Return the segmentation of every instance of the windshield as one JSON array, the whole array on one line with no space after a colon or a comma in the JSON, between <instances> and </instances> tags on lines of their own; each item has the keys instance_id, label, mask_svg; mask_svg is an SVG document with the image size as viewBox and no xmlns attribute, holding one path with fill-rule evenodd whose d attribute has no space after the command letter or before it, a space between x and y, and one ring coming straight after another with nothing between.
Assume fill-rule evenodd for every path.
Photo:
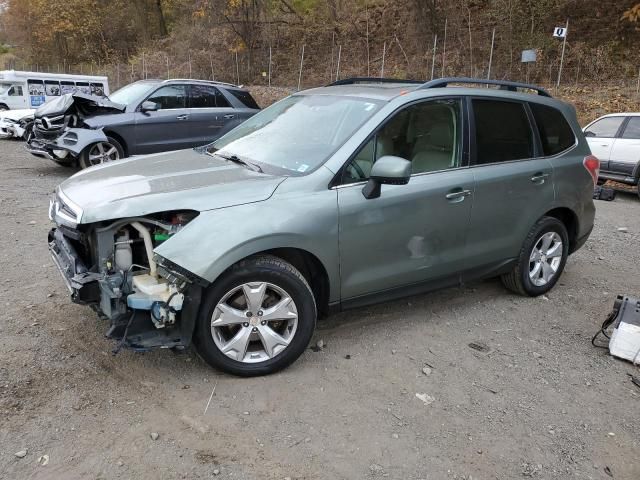
<instances>
[{"instance_id":1,"label":"windshield","mask_svg":"<svg viewBox=\"0 0 640 480\"><path fill-rule=\"evenodd\" d=\"M119 89L108 97L112 102L121 104L122 105L127 105L139 99L157 85L155 83L145 82L137 82L125 86Z\"/></svg>"},{"instance_id":2,"label":"windshield","mask_svg":"<svg viewBox=\"0 0 640 480\"><path fill-rule=\"evenodd\" d=\"M216 153L226 157L236 157L261 166L269 166L284 170L288 173L299 174L312 171L323 163L369 118L380 108L381 102L375 100L324 95L295 95L285 99L258 113L207 147L210 153Z\"/></svg>"}]
</instances>

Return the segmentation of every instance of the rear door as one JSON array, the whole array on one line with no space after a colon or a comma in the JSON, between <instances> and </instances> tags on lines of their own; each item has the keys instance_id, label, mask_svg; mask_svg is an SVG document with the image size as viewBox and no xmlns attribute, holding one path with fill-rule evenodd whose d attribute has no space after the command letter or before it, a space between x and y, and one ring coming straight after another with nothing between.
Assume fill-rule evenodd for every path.
<instances>
[{"instance_id":1,"label":"rear door","mask_svg":"<svg viewBox=\"0 0 640 480\"><path fill-rule=\"evenodd\" d=\"M230 104L222 94L219 89L211 85L196 85L190 85L189 102L189 109L190 117L188 121L193 143L198 145L202 145L214 141L230 128L225 127L237 124L235 121L236 114Z\"/></svg>"},{"instance_id":2,"label":"rear door","mask_svg":"<svg viewBox=\"0 0 640 480\"><path fill-rule=\"evenodd\" d=\"M136 145L133 154L144 154L182 149L194 146L194 136L191 132L189 121L190 114L187 105L187 85L180 84L162 85L144 100L153 102L158 105L158 110L141 112L140 105L135 113L135 131Z\"/></svg>"},{"instance_id":3,"label":"rear door","mask_svg":"<svg viewBox=\"0 0 640 480\"><path fill-rule=\"evenodd\" d=\"M623 126L622 134L614 142L611 152L609 164L609 171L624 175L633 179L637 178L640 160L640 116L628 117L628 121Z\"/></svg>"},{"instance_id":4,"label":"rear door","mask_svg":"<svg viewBox=\"0 0 640 480\"><path fill-rule=\"evenodd\" d=\"M534 130L533 118L527 105L523 102L492 98L474 98L470 100L472 112L470 116L473 130L471 170L475 180L475 193L467 246L469 275L486 275L517 257L527 234L533 224L547 211L554 201L553 169L548 159L539 157L541 148Z\"/></svg>"},{"instance_id":5,"label":"rear door","mask_svg":"<svg viewBox=\"0 0 640 480\"><path fill-rule=\"evenodd\" d=\"M586 137L592 153L600 160L601 166L601 170L606 171L610 171L609 163L614 142L622 127L625 117L621 116L612 116L599 119L587 126L584 131Z\"/></svg>"}]
</instances>

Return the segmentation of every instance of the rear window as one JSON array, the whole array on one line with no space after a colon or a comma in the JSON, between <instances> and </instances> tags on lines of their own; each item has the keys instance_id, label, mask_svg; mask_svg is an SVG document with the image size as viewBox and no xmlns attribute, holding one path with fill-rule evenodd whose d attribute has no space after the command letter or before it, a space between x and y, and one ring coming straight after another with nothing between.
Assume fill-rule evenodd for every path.
<instances>
[{"instance_id":1,"label":"rear window","mask_svg":"<svg viewBox=\"0 0 640 480\"><path fill-rule=\"evenodd\" d=\"M244 104L248 108L255 109L259 109L259 106L249 92L240 90L226 90L230 93Z\"/></svg>"},{"instance_id":2,"label":"rear window","mask_svg":"<svg viewBox=\"0 0 640 480\"><path fill-rule=\"evenodd\" d=\"M532 132L524 104L509 101L473 99L473 106L476 135L476 164L487 164L511 161L531 158L534 156L533 145L534 145Z\"/></svg>"},{"instance_id":3,"label":"rear window","mask_svg":"<svg viewBox=\"0 0 640 480\"><path fill-rule=\"evenodd\" d=\"M549 156L555 155L564 151L571 147L575 144L575 137L573 131L562 113L555 108L544 105L533 103L529 103L532 110L539 133L542 144L544 155Z\"/></svg>"}]
</instances>

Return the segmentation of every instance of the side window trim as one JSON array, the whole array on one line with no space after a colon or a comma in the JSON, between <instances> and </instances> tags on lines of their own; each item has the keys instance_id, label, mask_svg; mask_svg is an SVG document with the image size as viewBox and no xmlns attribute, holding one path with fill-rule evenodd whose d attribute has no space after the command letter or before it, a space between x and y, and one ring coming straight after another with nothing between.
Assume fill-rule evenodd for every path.
<instances>
[{"instance_id":1,"label":"side window trim","mask_svg":"<svg viewBox=\"0 0 640 480\"><path fill-rule=\"evenodd\" d=\"M470 167L474 168L495 165L526 161L539 158L538 154L541 150L539 135L535 123L532 123L533 117L532 113L529 108L526 101L514 99L508 99L497 97L476 95L468 97L469 111L469 120L471 127L470 138L471 152L471 160ZM533 150L534 156L527 158L497 162L479 164L477 161L477 141L475 125L475 118L473 106L473 100L491 100L501 102L517 103L522 105L527 117L533 144Z\"/></svg>"},{"instance_id":2,"label":"side window trim","mask_svg":"<svg viewBox=\"0 0 640 480\"><path fill-rule=\"evenodd\" d=\"M418 99L400 106L388 115L366 138L353 152L334 176L332 180L328 185L328 189L339 188L365 184L367 180L358 181L353 183L343 184L342 179L345 171L348 166L371 140L376 137L379 131L385 127L387 123L401 111L421 103L440 100L459 100L461 108L460 121L461 119L461 134L459 135L460 163L458 167L440 171L428 172L412 173L411 177L438 173L444 171L451 171L470 167L469 161L470 157L469 114L466 97L461 95L444 95ZM374 157L377 153L377 141L374 145Z\"/></svg>"},{"instance_id":3,"label":"side window trim","mask_svg":"<svg viewBox=\"0 0 640 480\"><path fill-rule=\"evenodd\" d=\"M531 159L538 159L544 156L544 150L540 133L540 129L539 129L531 108L529 102L525 102L524 105L525 109L533 135L534 143L534 155Z\"/></svg>"}]
</instances>

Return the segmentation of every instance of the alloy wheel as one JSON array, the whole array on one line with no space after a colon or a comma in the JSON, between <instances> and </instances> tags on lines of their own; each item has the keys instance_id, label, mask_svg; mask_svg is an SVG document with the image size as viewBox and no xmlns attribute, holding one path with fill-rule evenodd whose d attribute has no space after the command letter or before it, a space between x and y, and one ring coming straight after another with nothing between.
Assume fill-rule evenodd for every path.
<instances>
[{"instance_id":1,"label":"alloy wheel","mask_svg":"<svg viewBox=\"0 0 640 480\"><path fill-rule=\"evenodd\" d=\"M295 302L285 290L271 283L265 282L250 282L237 286L225 294L218 303L212 315L210 326L211 334L218 349L229 358L244 363L256 363L266 361L283 352L294 338L298 324L298 312Z\"/></svg>"},{"instance_id":2,"label":"alloy wheel","mask_svg":"<svg viewBox=\"0 0 640 480\"><path fill-rule=\"evenodd\" d=\"M535 243L530 256L529 263L529 278L534 285L540 287L548 284L556 275L561 264L564 250L561 236L553 230L542 235Z\"/></svg>"},{"instance_id":3,"label":"alloy wheel","mask_svg":"<svg viewBox=\"0 0 640 480\"><path fill-rule=\"evenodd\" d=\"M91 147L88 154L88 158L90 165L97 165L117 160L120 158L119 152L115 146L108 142L99 142Z\"/></svg>"}]
</instances>

